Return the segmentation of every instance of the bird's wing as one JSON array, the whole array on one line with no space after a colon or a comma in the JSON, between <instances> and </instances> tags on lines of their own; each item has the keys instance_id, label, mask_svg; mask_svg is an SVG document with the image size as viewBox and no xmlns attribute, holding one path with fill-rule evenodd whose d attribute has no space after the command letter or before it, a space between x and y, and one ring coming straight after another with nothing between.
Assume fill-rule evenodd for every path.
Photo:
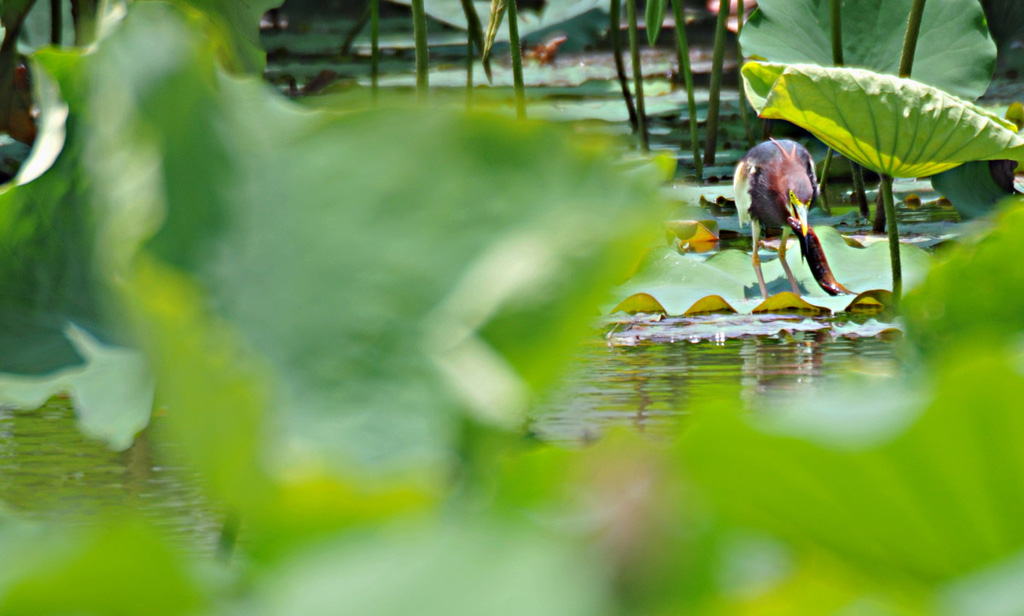
<instances>
[{"instance_id":1,"label":"bird's wing","mask_svg":"<svg viewBox=\"0 0 1024 616\"><path fill-rule=\"evenodd\" d=\"M738 216L741 227L750 221L750 209L752 201L750 195L750 176L756 172L756 168L745 160L741 160L737 166L734 175L734 194Z\"/></svg>"}]
</instances>

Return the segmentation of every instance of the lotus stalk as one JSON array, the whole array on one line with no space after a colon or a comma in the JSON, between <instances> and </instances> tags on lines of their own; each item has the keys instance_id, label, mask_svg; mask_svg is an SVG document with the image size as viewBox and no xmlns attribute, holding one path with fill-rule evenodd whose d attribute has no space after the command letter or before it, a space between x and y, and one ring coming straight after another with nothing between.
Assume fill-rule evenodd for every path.
<instances>
[{"instance_id":1,"label":"lotus stalk","mask_svg":"<svg viewBox=\"0 0 1024 616\"><path fill-rule=\"evenodd\" d=\"M610 19L609 30L617 76L627 109L633 133L636 134L639 130L639 124L636 110L625 71L623 55L623 48L621 38L621 0L610 0Z\"/></svg>"},{"instance_id":2,"label":"lotus stalk","mask_svg":"<svg viewBox=\"0 0 1024 616\"><path fill-rule=\"evenodd\" d=\"M411 0L411 6L413 15L416 65L416 85L418 98L422 101L426 101L429 82L428 72L429 60L429 49L427 41L427 29L426 16L424 8L424 0Z\"/></svg>"},{"instance_id":3,"label":"lotus stalk","mask_svg":"<svg viewBox=\"0 0 1024 616\"><path fill-rule=\"evenodd\" d=\"M466 71L466 105L468 110L472 106L473 88L473 56L474 46L472 34L467 31Z\"/></svg>"},{"instance_id":4,"label":"lotus stalk","mask_svg":"<svg viewBox=\"0 0 1024 616\"><path fill-rule=\"evenodd\" d=\"M678 62L683 75L687 93L687 98L691 144L697 180L702 180L702 163L700 155L700 150L697 115L693 77L689 54L689 47L685 27L684 10L685 0L671 0L675 22L675 29L677 45Z\"/></svg>"},{"instance_id":5,"label":"lotus stalk","mask_svg":"<svg viewBox=\"0 0 1024 616\"><path fill-rule=\"evenodd\" d=\"M61 0L50 0L51 27L50 32L50 36L51 44L57 47L61 46L62 40L63 26Z\"/></svg>"},{"instance_id":6,"label":"lotus stalk","mask_svg":"<svg viewBox=\"0 0 1024 616\"><path fill-rule=\"evenodd\" d=\"M642 147L645 151L649 150L649 137L647 131L644 100L642 67L640 61L638 28L637 21L636 0L626 0L627 16L629 23L629 37L632 67L638 124Z\"/></svg>"},{"instance_id":7,"label":"lotus stalk","mask_svg":"<svg viewBox=\"0 0 1024 616\"><path fill-rule=\"evenodd\" d=\"M521 45L518 30L518 24L516 0L508 0L508 25L510 40L510 47L512 63L515 98L516 114L518 119L522 120L526 118L526 106L525 89L523 75Z\"/></svg>"},{"instance_id":8,"label":"lotus stalk","mask_svg":"<svg viewBox=\"0 0 1024 616\"><path fill-rule=\"evenodd\" d=\"M900 77L909 78L911 74L925 4L925 0L914 0L909 17L900 63L899 74Z\"/></svg>"},{"instance_id":9,"label":"lotus stalk","mask_svg":"<svg viewBox=\"0 0 1024 616\"><path fill-rule=\"evenodd\" d=\"M379 0L369 0L371 36L371 90L373 101L376 102L379 90L379 36L380 32L379 15Z\"/></svg>"},{"instance_id":10,"label":"lotus stalk","mask_svg":"<svg viewBox=\"0 0 1024 616\"><path fill-rule=\"evenodd\" d=\"M722 0L720 4L716 27L709 97L704 156L704 165L710 166L715 164L721 88L727 26L730 4L729 0Z\"/></svg>"},{"instance_id":11,"label":"lotus stalk","mask_svg":"<svg viewBox=\"0 0 1024 616\"><path fill-rule=\"evenodd\" d=\"M892 190L893 177L883 174L881 178L881 188L884 209L888 222L887 227L892 273L893 310L894 314L898 314L902 296L902 271L899 248L899 239L894 200Z\"/></svg>"}]
</instances>

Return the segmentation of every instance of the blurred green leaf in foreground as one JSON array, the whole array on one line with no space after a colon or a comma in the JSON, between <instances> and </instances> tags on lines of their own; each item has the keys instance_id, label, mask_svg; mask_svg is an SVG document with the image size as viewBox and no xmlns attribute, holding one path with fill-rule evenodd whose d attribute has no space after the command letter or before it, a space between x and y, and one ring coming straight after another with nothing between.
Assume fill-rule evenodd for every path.
<instances>
[{"instance_id":1,"label":"blurred green leaf in foreground","mask_svg":"<svg viewBox=\"0 0 1024 616\"><path fill-rule=\"evenodd\" d=\"M154 435L197 472L212 503L240 533L232 551L229 531L219 558L198 549L182 552L159 529L132 521L101 518L73 528L0 514L0 614L517 614L1000 614L1018 598L1024 550L1020 394L1019 272L1011 268L1020 208L1007 210L989 236L952 252L908 298L908 338L925 358L895 394L863 386L854 404L826 394L779 409L745 409L735 391L721 391L711 408L695 409L688 434L671 442L618 433L582 452L538 444L526 437L524 409L553 378L608 291L639 255L641 229L657 231L656 176L617 170L604 143L571 138L548 127L440 108L304 109L285 101L257 79L226 76L211 44L173 5L133 3L126 18L89 53L41 51L33 59L52 74L68 104L67 143L49 171L0 195L6 218L0 237L15 253L48 256L34 269L15 261L3 309L46 318L47 331L76 333L62 343L71 366L108 351L80 332L141 347L156 381L156 402L165 412ZM56 278L73 265L85 271L81 277Z\"/></svg>"}]
</instances>

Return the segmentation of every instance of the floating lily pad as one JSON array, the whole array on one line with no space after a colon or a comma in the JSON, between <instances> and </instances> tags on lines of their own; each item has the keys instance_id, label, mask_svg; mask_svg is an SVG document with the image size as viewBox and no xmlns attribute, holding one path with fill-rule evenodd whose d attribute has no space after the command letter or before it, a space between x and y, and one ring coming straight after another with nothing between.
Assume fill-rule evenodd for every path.
<instances>
[{"instance_id":1,"label":"floating lily pad","mask_svg":"<svg viewBox=\"0 0 1024 616\"><path fill-rule=\"evenodd\" d=\"M719 295L710 295L699 300L685 312L684 316L688 317L711 314L734 314L738 311Z\"/></svg>"},{"instance_id":2,"label":"floating lily pad","mask_svg":"<svg viewBox=\"0 0 1024 616\"><path fill-rule=\"evenodd\" d=\"M706 259L696 255L683 255L669 247L661 247L651 250L641 263L635 276L618 289L609 305L614 305L634 293L650 293L671 315L683 314L700 299L710 295L719 295L740 313L748 313L761 302L760 292L749 252L732 249L724 250ZM887 242L882 241L865 248L854 248L847 245L841 234L834 229L822 226L814 228L836 279L854 292L891 288L891 267ZM837 312L843 311L850 303L850 296L828 296L818 286L806 265L801 262L799 250L789 250L787 259L805 298L815 305ZM930 254L915 246L900 244L905 289L912 289L922 281L931 263ZM770 294L790 290L790 286L776 254L761 250L762 270Z\"/></svg>"},{"instance_id":3,"label":"floating lily pad","mask_svg":"<svg viewBox=\"0 0 1024 616\"><path fill-rule=\"evenodd\" d=\"M646 293L637 293L627 298L618 304L611 312L613 314L621 311L631 315L639 313L654 314L667 314L666 310L661 305L654 297Z\"/></svg>"},{"instance_id":4,"label":"floating lily pad","mask_svg":"<svg viewBox=\"0 0 1024 616\"><path fill-rule=\"evenodd\" d=\"M684 242L713 242L718 240L718 225L716 221L712 220L670 220L665 222L666 229L680 240Z\"/></svg>"},{"instance_id":5,"label":"floating lily pad","mask_svg":"<svg viewBox=\"0 0 1024 616\"><path fill-rule=\"evenodd\" d=\"M753 309L753 314L763 314L767 313L786 314L803 314L815 316L827 316L831 314L830 309L811 304L792 292L781 292L770 297Z\"/></svg>"}]
</instances>

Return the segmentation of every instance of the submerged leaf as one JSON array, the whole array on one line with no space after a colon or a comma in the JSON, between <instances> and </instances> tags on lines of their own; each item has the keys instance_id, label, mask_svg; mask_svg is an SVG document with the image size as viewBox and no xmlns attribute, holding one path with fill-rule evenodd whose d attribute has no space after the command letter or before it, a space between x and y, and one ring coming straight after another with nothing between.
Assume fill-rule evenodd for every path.
<instances>
[{"instance_id":1,"label":"submerged leaf","mask_svg":"<svg viewBox=\"0 0 1024 616\"><path fill-rule=\"evenodd\" d=\"M808 130L835 150L869 169L895 177L922 177L936 174L968 161L1008 158L1024 161L1024 138L1020 137L1011 123L977 106L919 82L852 68L827 68L811 65L785 65L751 62L741 69L748 98L762 118L788 120Z\"/></svg>"}]
</instances>

